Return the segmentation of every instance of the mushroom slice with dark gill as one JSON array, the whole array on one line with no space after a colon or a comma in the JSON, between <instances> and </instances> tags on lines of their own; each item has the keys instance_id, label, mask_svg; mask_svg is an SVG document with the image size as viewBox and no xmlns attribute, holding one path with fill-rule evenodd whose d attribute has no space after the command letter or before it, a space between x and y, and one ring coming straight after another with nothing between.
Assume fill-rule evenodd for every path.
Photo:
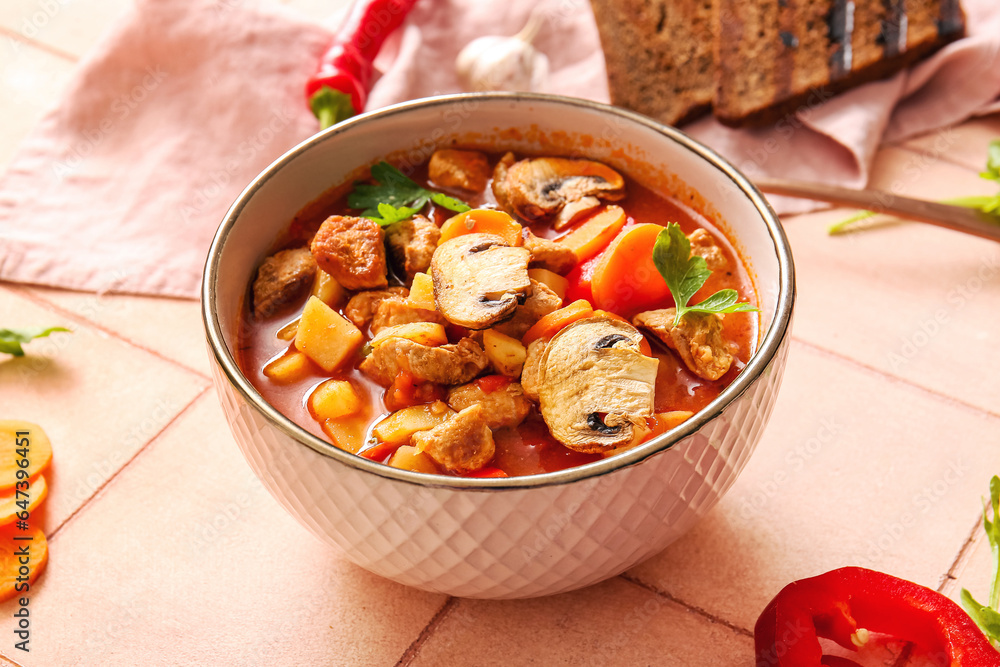
<instances>
[{"instance_id":1,"label":"mushroom slice with dark gill","mask_svg":"<svg viewBox=\"0 0 1000 667\"><path fill-rule=\"evenodd\" d=\"M653 416L654 390L658 361L640 352L641 334L628 323L607 317L598 316L580 320L559 331L546 345L537 369L537 387L541 414L553 437L570 449L582 452L603 452L634 444L647 432L646 417Z\"/></svg>"},{"instance_id":2,"label":"mushroom slice with dark gill","mask_svg":"<svg viewBox=\"0 0 1000 667\"><path fill-rule=\"evenodd\" d=\"M676 309L670 308L643 312L633 317L633 323L654 333L662 342L675 351L690 371L704 379L715 381L722 377L732 365L733 357L728 345L722 336L723 315L689 312L684 313L678 324L674 324Z\"/></svg>"},{"instance_id":3,"label":"mushroom slice with dark gill","mask_svg":"<svg viewBox=\"0 0 1000 667\"><path fill-rule=\"evenodd\" d=\"M589 197L595 197L607 201L617 201L625 196L624 181L621 175L603 164L589 160L545 157L525 159L515 163L506 170L501 188L508 204L519 216L530 222L545 219L557 213L567 204Z\"/></svg>"},{"instance_id":4,"label":"mushroom slice with dark gill","mask_svg":"<svg viewBox=\"0 0 1000 667\"><path fill-rule=\"evenodd\" d=\"M527 270L530 254L526 248L509 246L500 236L485 234L466 234L441 244L434 253L430 268L437 308L448 322L474 330L484 329L512 315L517 306L526 299L530 286Z\"/></svg>"}]
</instances>

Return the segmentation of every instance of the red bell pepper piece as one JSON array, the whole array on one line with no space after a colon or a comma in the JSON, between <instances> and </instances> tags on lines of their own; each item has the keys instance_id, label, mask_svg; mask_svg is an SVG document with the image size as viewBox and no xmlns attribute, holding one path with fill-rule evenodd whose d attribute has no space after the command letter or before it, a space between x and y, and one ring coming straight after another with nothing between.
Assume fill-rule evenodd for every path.
<instances>
[{"instance_id":1,"label":"red bell pepper piece","mask_svg":"<svg viewBox=\"0 0 1000 667\"><path fill-rule=\"evenodd\" d=\"M323 57L315 74L307 81L306 94L310 107L324 129L364 110L373 73L373 62L386 38L402 24L417 0L358 0L354 5L348 18Z\"/></svg>"},{"instance_id":2,"label":"red bell pepper piece","mask_svg":"<svg viewBox=\"0 0 1000 667\"><path fill-rule=\"evenodd\" d=\"M998 667L1000 656L973 621L958 605L936 591L886 574L856 567L847 567L789 584L771 601L757 621L754 632L757 667L818 667L839 663L830 656L824 657L818 637L830 639L846 648L855 650L867 640L868 632L879 633L912 643L929 654L945 658L947 667Z\"/></svg>"}]
</instances>

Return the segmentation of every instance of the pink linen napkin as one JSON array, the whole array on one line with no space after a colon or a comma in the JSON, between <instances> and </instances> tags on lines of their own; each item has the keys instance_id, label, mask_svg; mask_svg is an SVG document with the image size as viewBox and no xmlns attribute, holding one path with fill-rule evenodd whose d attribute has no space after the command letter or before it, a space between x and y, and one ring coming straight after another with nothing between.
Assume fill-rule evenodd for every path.
<instances>
[{"instance_id":1,"label":"pink linen napkin","mask_svg":"<svg viewBox=\"0 0 1000 667\"><path fill-rule=\"evenodd\" d=\"M248 9L233 0L141 0L83 63L63 100L28 137L0 182L0 279L87 290L196 297L206 250L222 215L244 186L274 158L318 129L302 98L302 90L331 36L326 30L274 9ZM736 131L705 118L684 128L753 176L764 174L862 187L877 146L1000 108L1000 8L994 0L964 0L971 35L911 70L851 91L820 105L806 108L772 130ZM383 73L370 94L369 110L407 99L461 90L453 66L458 50L477 36L517 33L535 7L546 16L546 25L534 44L551 59L550 92L604 101L608 99L603 56L588 0L507 0L499 4L470 0L422 0L400 32L388 42L377 64ZM810 202L775 199L779 212L807 210Z\"/></svg>"}]
</instances>

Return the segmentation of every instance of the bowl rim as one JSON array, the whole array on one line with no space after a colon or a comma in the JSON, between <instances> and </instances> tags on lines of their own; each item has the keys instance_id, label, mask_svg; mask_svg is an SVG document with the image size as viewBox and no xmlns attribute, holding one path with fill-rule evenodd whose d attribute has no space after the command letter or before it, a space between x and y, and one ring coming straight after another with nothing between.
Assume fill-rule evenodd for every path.
<instances>
[{"instance_id":1,"label":"bowl rim","mask_svg":"<svg viewBox=\"0 0 1000 667\"><path fill-rule=\"evenodd\" d=\"M542 93L485 92L450 94L412 100L357 115L312 136L283 154L250 182L227 211L209 249L202 280L202 314L210 350L215 362L244 400L292 440L353 469L392 480L426 487L499 491L568 484L605 475L639 463L674 446L720 415L727 407L753 385L775 357L788 333L795 294L794 269L790 246L778 217L765 198L750 180L719 154L675 128L635 112L590 100ZM760 214L773 242L779 268L779 288L774 319L758 349L738 376L720 395L686 422L619 455L564 470L533 475L502 478L467 478L415 472L394 468L342 450L304 429L267 402L243 374L226 344L217 314L216 287L220 278L219 263L221 253L243 209L261 187L287 164L314 147L339 135L393 116L404 115L414 110L464 103L470 100L561 105L611 115L654 131L696 154L714 166L748 198Z\"/></svg>"}]
</instances>

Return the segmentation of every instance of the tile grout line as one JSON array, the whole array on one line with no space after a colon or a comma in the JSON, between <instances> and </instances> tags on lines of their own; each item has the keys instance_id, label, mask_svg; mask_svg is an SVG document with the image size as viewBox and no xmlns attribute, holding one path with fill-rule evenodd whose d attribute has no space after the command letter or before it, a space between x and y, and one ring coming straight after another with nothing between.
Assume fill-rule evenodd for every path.
<instances>
[{"instance_id":1,"label":"tile grout line","mask_svg":"<svg viewBox=\"0 0 1000 667\"><path fill-rule=\"evenodd\" d=\"M12 658L0 652L0 660L4 664L11 665L15 667L24 667L22 664L17 662Z\"/></svg>"},{"instance_id":2,"label":"tile grout line","mask_svg":"<svg viewBox=\"0 0 1000 667\"><path fill-rule=\"evenodd\" d=\"M211 382L211 377L176 360L171 358L156 350L149 348L81 315L52 302L37 294L28 291L23 285L7 283L3 287L15 294L73 320L77 323L93 328L130 346L143 351L195 375L204 380Z\"/></svg>"},{"instance_id":3,"label":"tile grout line","mask_svg":"<svg viewBox=\"0 0 1000 667\"><path fill-rule=\"evenodd\" d=\"M657 596L665 599L693 613L700 615L712 623L724 626L737 634L748 637L753 638L754 634L750 631L720 617L716 616L701 608L683 601L655 586L626 573L621 573L618 577Z\"/></svg>"},{"instance_id":4,"label":"tile grout line","mask_svg":"<svg viewBox=\"0 0 1000 667\"><path fill-rule=\"evenodd\" d=\"M55 47L49 45L43 42L35 40L4 26L0 26L0 33L25 44L75 64L79 61L79 57Z\"/></svg>"},{"instance_id":5,"label":"tile grout line","mask_svg":"<svg viewBox=\"0 0 1000 667\"><path fill-rule=\"evenodd\" d=\"M964 541L947 572L943 576L941 582L936 590L940 593L949 582L957 580L957 576L956 571L959 565L969 552L975 542L975 539L981 528L983 521L983 515L979 514L977 519L965 541Z\"/></svg>"},{"instance_id":6,"label":"tile grout line","mask_svg":"<svg viewBox=\"0 0 1000 667\"><path fill-rule=\"evenodd\" d=\"M440 609L436 612L414 640L407 648L397 662L395 667L406 667L412 664L420 649L451 611L458 604L458 599L450 595Z\"/></svg>"},{"instance_id":7,"label":"tile grout line","mask_svg":"<svg viewBox=\"0 0 1000 667\"><path fill-rule=\"evenodd\" d=\"M959 406L980 416L985 416L994 419L1000 419L1000 414L975 405L958 398L888 372L838 352L793 335L791 338L792 342L802 345L814 351L824 354L862 369L872 374L886 378L892 382L900 384L933 397L940 401Z\"/></svg>"},{"instance_id":8,"label":"tile grout line","mask_svg":"<svg viewBox=\"0 0 1000 667\"><path fill-rule=\"evenodd\" d=\"M204 388L196 395L144 444L107 479L97 487L89 497L74 510L47 535L47 541L52 543L60 532L79 514L93 503L103 491L145 451L149 449L151 445L161 438L179 419L188 413L197 402L211 390L211 386Z\"/></svg>"}]
</instances>

